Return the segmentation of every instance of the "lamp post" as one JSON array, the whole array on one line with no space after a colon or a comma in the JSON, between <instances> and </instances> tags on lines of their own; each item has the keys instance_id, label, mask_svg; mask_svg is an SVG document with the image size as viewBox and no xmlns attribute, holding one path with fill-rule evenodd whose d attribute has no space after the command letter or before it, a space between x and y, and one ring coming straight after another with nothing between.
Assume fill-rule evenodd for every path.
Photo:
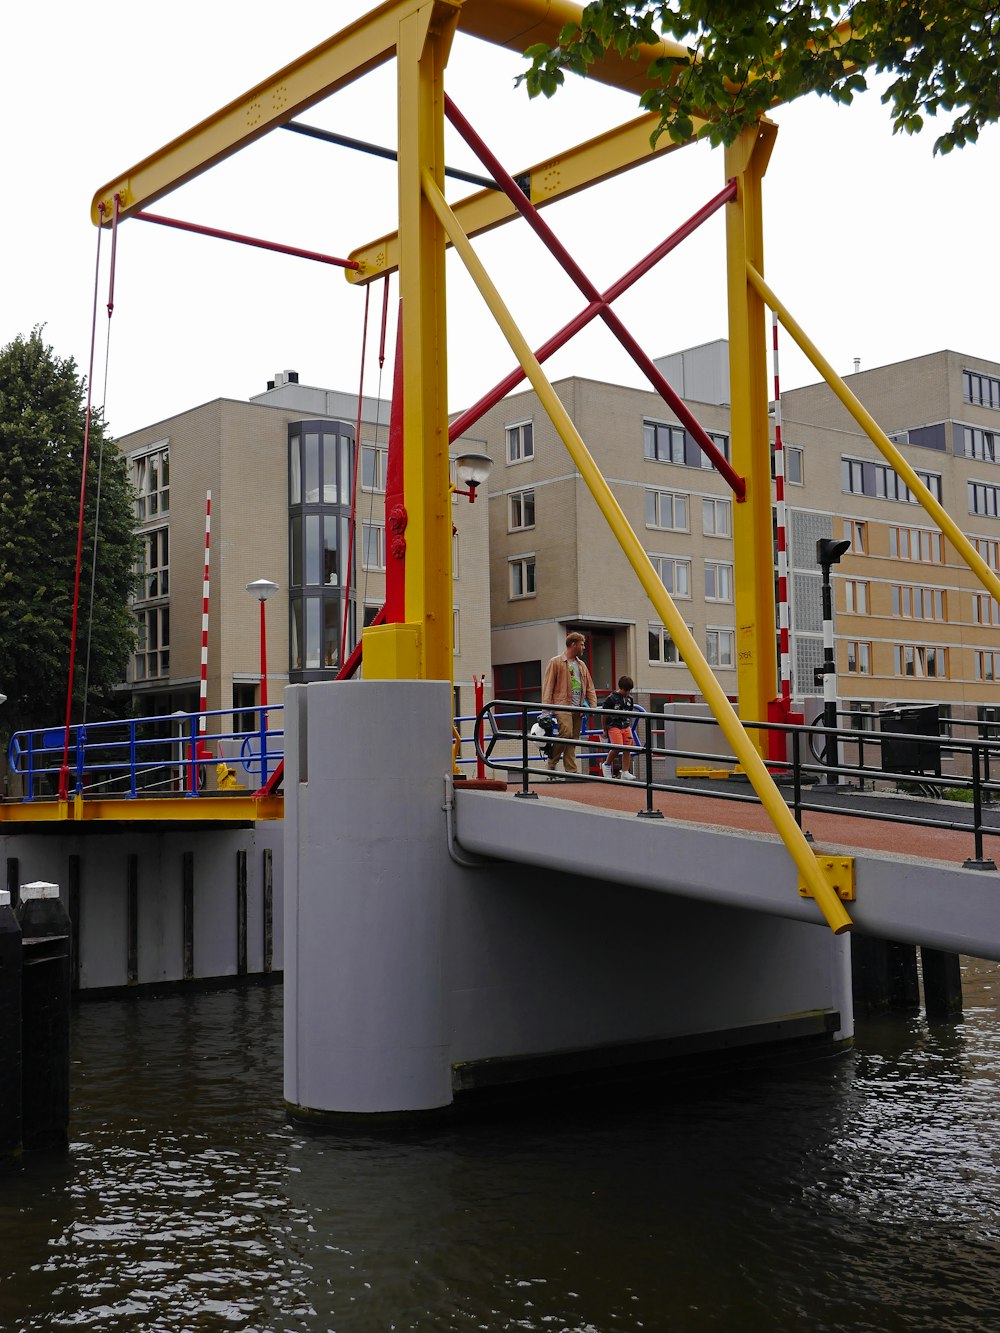
<instances>
[{"instance_id":1,"label":"lamp post","mask_svg":"<svg viewBox=\"0 0 1000 1333\"><path fill-rule=\"evenodd\" d=\"M815 673L822 678L824 699L823 724L825 728L836 729L838 719L836 669L834 646L832 589L831 584L831 566L839 563L842 557L850 548L850 540L836 540L824 537L817 541L816 552L822 575L822 602L824 657L823 666ZM827 786L838 787L837 761L839 749L836 736L827 735L824 753L828 769Z\"/></svg>"},{"instance_id":2,"label":"lamp post","mask_svg":"<svg viewBox=\"0 0 1000 1333\"><path fill-rule=\"evenodd\" d=\"M278 584L266 579L259 579L246 585L246 590L259 599L260 605L260 675L261 679L260 692L261 718L262 729L267 729L267 706L266 624L265 605L268 598L278 590Z\"/></svg>"}]
</instances>

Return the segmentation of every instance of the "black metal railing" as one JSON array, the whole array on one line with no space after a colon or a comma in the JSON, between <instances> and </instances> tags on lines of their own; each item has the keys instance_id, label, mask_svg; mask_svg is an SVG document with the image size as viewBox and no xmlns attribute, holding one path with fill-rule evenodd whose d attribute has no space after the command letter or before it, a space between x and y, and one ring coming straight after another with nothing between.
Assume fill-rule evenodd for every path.
<instances>
[{"instance_id":1,"label":"black metal railing","mask_svg":"<svg viewBox=\"0 0 1000 1333\"><path fill-rule=\"evenodd\" d=\"M1000 812L993 807L1000 799L1000 781L995 781L1000 739L966 739L910 733L745 721L747 731L781 735L776 747L784 756L764 760L801 828L804 814L821 813L972 834L973 856L964 863L971 868L996 869L992 860L984 855L984 837L1000 837ZM537 797L531 786L551 779L607 784L617 780L603 775L599 766L614 747L599 729L601 715L592 709L564 707L550 709L514 700L494 699L477 716L478 755L486 765L518 780L517 797ZM706 771L738 768L736 757L729 753L667 744L668 724L719 729L714 717L635 710L627 715L632 725L638 785L646 791L641 817L663 817L654 804L654 793L680 792L745 803L761 804L750 785L736 782L699 783L699 776L675 777L668 771L680 760L702 765ZM542 748L548 741L530 736L531 727L540 716L557 712L581 715L580 740L554 737L555 744L574 744L581 771L577 774L548 771ZM933 772L886 768L882 762L882 742L890 743L898 755L900 743L910 742L934 753ZM876 797L896 795L902 787L925 799L906 808L878 809ZM968 791L969 815L960 819L944 793ZM944 760L960 771L941 772ZM871 762L877 746L878 762Z\"/></svg>"}]
</instances>

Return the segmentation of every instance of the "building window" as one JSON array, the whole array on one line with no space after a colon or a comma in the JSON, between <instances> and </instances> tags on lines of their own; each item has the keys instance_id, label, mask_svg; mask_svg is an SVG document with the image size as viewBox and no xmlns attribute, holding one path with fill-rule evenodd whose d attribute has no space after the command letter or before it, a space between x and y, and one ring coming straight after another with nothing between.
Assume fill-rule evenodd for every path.
<instances>
[{"instance_id":1,"label":"building window","mask_svg":"<svg viewBox=\"0 0 1000 1333\"><path fill-rule=\"evenodd\" d=\"M922 586L892 585L892 612L894 616L909 618L941 621L946 619L946 605L944 589Z\"/></svg>"},{"instance_id":2,"label":"building window","mask_svg":"<svg viewBox=\"0 0 1000 1333\"><path fill-rule=\"evenodd\" d=\"M871 674L871 642L857 641L848 641L846 645L847 653L847 669L848 673Z\"/></svg>"},{"instance_id":3,"label":"building window","mask_svg":"<svg viewBox=\"0 0 1000 1333\"><path fill-rule=\"evenodd\" d=\"M648 420L643 420L643 453L646 460L682 465L710 470L714 469L714 463L703 451L693 435L679 426ZM728 435L715 432L707 432L709 438L726 460L730 460L730 441Z\"/></svg>"},{"instance_id":4,"label":"building window","mask_svg":"<svg viewBox=\"0 0 1000 1333\"><path fill-rule=\"evenodd\" d=\"M646 526L665 530L688 531L688 495L672 492L647 490L646 495Z\"/></svg>"},{"instance_id":5,"label":"building window","mask_svg":"<svg viewBox=\"0 0 1000 1333\"><path fill-rule=\"evenodd\" d=\"M257 685L234 682L232 688L233 720L233 730L237 733L255 732L260 726L260 718L256 710L257 704Z\"/></svg>"},{"instance_id":6,"label":"building window","mask_svg":"<svg viewBox=\"0 0 1000 1333\"><path fill-rule=\"evenodd\" d=\"M723 537L730 537L732 529L731 522L731 502L727 499L713 499L705 498L702 502L703 530L705 534Z\"/></svg>"},{"instance_id":7,"label":"building window","mask_svg":"<svg viewBox=\"0 0 1000 1333\"><path fill-rule=\"evenodd\" d=\"M138 642L134 658L134 681L140 681L169 676L169 607L165 605L137 611Z\"/></svg>"},{"instance_id":8,"label":"building window","mask_svg":"<svg viewBox=\"0 0 1000 1333\"><path fill-rule=\"evenodd\" d=\"M842 457L842 488L845 492L855 494L864 494L864 469L861 461Z\"/></svg>"},{"instance_id":9,"label":"building window","mask_svg":"<svg viewBox=\"0 0 1000 1333\"><path fill-rule=\"evenodd\" d=\"M648 627L648 659L651 664L674 665L684 665L678 646L666 628L656 623L650 623Z\"/></svg>"},{"instance_id":10,"label":"building window","mask_svg":"<svg viewBox=\"0 0 1000 1333\"><path fill-rule=\"evenodd\" d=\"M163 445L152 451L132 460L133 483L136 494L136 517L140 523L169 514L169 449Z\"/></svg>"},{"instance_id":11,"label":"building window","mask_svg":"<svg viewBox=\"0 0 1000 1333\"><path fill-rule=\"evenodd\" d=\"M894 667L896 675L919 678L946 678L948 674L948 650L941 646L911 645L895 645L894 650Z\"/></svg>"},{"instance_id":12,"label":"building window","mask_svg":"<svg viewBox=\"0 0 1000 1333\"><path fill-rule=\"evenodd\" d=\"M996 539L974 538L974 544L977 552L990 568L995 570L1000 569L1000 543Z\"/></svg>"},{"instance_id":13,"label":"building window","mask_svg":"<svg viewBox=\"0 0 1000 1333\"><path fill-rule=\"evenodd\" d=\"M803 451L801 447L783 445L781 452L782 456L784 478L787 483L798 485L804 485L804 474ZM773 481L776 475L776 450L772 441L771 448L771 476Z\"/></svg>"},{"instance_id":14,"label":"building window","mask_svg":"<svg viewBox=\"0 0 1000 1333\"><path fill-rule=\"evenodd\" d=\"M378 613L381 608L381 604L367 602L363 604L362 613L362 620L363 628L368 628L373 624Z\"/></svg>"},{"instance_id":15,"label":"building window","mask_svg":"<svg viewBox=\"0 0 1000 1333\"><path fill-rule=\"evenodd\" d=\"M661 581L669 593L676 598L690 599L691 594L691 564L689 560L667 556L651 555L650 559Z\"/></svg>"},{"instance_id":16,"label":"building window","mask_svg":"<svg viewBox=\"0 0 1000 1333\"><path fill-rule=\"evenodd\" d=\"M169 529L163 527L142 533L143 555L142 565L139 571L141 579L136 595L136 600L150 600L167 596L169 592Z\"/></svg>"},{"instance_id":17,"label":"building window","mask_svg":"<svg viewBox=\"0 0 1000 1333\"><path fill-rule=\"evenodd\" d=\"M680 427L649 421L643 421L644 459L652 461L678 463L683 464L685 455L684 443L685 431Z\"/></svg>"},{"instance_id":18,"label":"building window","mask_svg":"<svg viewBox=\"0 0 1000 1333\"><path fill-rule=\"evenodd\" d=\"M865 554L867 547L867 526L865 522L853 520L844 520L843 529L843 536L851 542L850 550L851 554Z\"/></svg>"},{"instance_id":19,"label":"building window","mask_svg":"<svg viewBox=\"0 0 1000 1333\"><path fill-rule=\"evenodd\" d=\"M968 481L968 494L969 512L973 514L991 517L1000 517L1000 486Z\"/></svg>"},{"instance_id":20,"label":"building window","mask_svg":"<svg viewBox=\"0 0 1000 1333\"><path fill-rule=\"evenodd\" d=\"M965 402L976 405L1000 410L1000 379L995 377L968 370L963 370L963 397Z\"/></svg>"},{"instance_id":21,"label":"building window","mask_svg":"<svg viewBox=\"0 0 1000 1333\"><path fill-rule=\"evenodd\" d=\"M384 524L366 524L362 524L362 565L364 569L374 571L385 571L385 531Z\"/></svg>"},{"instance_id":22,"label":"building window","mask_svg":"<svg viewBox=\"0 0 1000 1333\"><path fill-rule=\"evenodd\" d=\"M975 623L983 625L1000 626L1000 603L987 592L975 593L973 598Z\"/></svg>"},{"instance_id":23,"label":"building window","mask_svg":"<svg viewBox=\"0 0 1000 1333\"><path fill-rule=\"evenodd\" d=\"M991 741L1000 740L1000 707L993 705L977 705L977 721L979 725L979 739Z\"/></svg>"},{"instance_id":24,"label":"building window","mask_svg":"<svg viewBox=\"0 0 1000 1333\"><path fill-rule=\"evenodd\" d=\"M512 558L509 562L510 598L515 599L534 596L536 592L535 558L534 554Z\"/></svg>"},{"instance_id":25,"label":"building window","mask_svg":"<svg viewBox=\"0 0 1000 1333\"><path fill-rule=\"evenodd\" d=\"M1000 679L1000 652L992 651L977 651L975 654L977 679L989 681L995 681Z\"/></svg>"},{"instance_id":26,"label":"building window","mask_svg":"<svg viewBox=\"0 0 1000 1333\"><path fill-rule=\"evenodd\" d=\"M867 615L869 610L869 583L863 580L846 579L843 584L845 595L845 609L846 613Z\"/></svg>"},{"instance_id":27,"label":"building window","mask_svg":"<svg viewBox=\"0 0 1000 1333\"><path fill-rule=\"evenodd\" d=\"M733 602L733 564L706 561L704 569L705 577L705 597L707 601L728 602Z\"/></svg>"},{"instance_id":28,"label":"building window","mask_svg":"<svg viewBox=\"0 0 1000 1333\"><path fill-rule=\"evenodd\" d=\"M997 437L994 432L966 426L963 430L963 447L964 457L994 463L998 461L997 452Z\"/></svg>"},{"instance_id":29,"label":"building window","mask_svg":"<svg viewBox=\"0 0 1000 1333\"><path fill-rule=\"evenodd\" d=\"M494 697L498 699L518 701L526 703L541 703L542 669L540 661L522 661L495 666L493 674L494 686Z\"/></svg>"},{"instance_id":30,"label":"building window","mask_svg":"<svg viewBox=\"0 0 1000 1333\"><path fill-rule=\"evenodd\" d=\"M845 492L915 504L920 502L894 469L885 463L865 462L844 456L842 460L842 488ZM927 488L935 499L940 502L942 493L941 474L916 470L917 477Z\"/></svg>"},{"instance_id":31,"label":"building window","mask_svg":"<svg viewBox=\"0 0 1000 1333\"><path fill-rule=\"evenodd\" d=\"M524 461L533 457L534 453L533 436L533 426L531 420L506 427L506 440L507 460L508 464Z\"/></svg>"},{"instance_id":32,"label":"building window","mask_svg":"<svg viewBox=\"0 0 1000 1333\"><path fill-rule=\"evenodd\" d=\"M361 448L361 483L362 489L377 492L385 492L386 479L387 447L363 442Z\"/></svg>"},{"instance_id":33,"label":"building window","mask_svg":"<svg viewBox=\"0 0 1000 1333\"><path fill-rule=\"evenodd\" d=\"M453 608L453 654L457 656L460 652L460 616L459 607Z\"/></svg>"},{"instance_id":34,"label":"building window","mask_svg":"<svg viewBox=\"0 0 1000 1333\"><path fill-rule=\"evenodd\" d=\"M716 667L733 667L734 661L735 633L733 629L725 628L709 628L706 632L706 658L709 664Z\"/></svg>"},{"instance_id":35,"label":"building window","mask_svg":"<svg viewBox=\"0 0 1000 1333\"><path fill-rule=\"evenodd\" d=\"M452 569L453 579L458 579L460 576L460 538L458 530L453 530L452 537Z\"/></svg>"},{"instance_id":36,"label":"building window","mask_svg":"<svg viewBox=\"0 0 1000 1333\"><path fill-rule=\"evenodd\" d=\"M889 554L894 558L929 563L943 563L943 540L940 532L914 528L889 527Z\"/></svg>"},{"instance_id":37,"label":"building window","mask_svg":"<svg viewBox=\"0 0 1000 1333\"><path fill-rule=\"evenodd\" d=\"M515 531L533 528L535 524L535 494L533 489L511 493L508 498L509 503L508 518L508 531Z\"/></svg>"}]
</instances>

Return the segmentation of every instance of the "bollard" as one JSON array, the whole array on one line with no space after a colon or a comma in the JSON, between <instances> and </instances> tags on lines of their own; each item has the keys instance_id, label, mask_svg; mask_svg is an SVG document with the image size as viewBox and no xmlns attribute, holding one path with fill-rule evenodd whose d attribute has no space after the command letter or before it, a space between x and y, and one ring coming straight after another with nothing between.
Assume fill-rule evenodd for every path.
<instances>
[{"instance_id":1,"label":"bollard","mask_svg":"<svg viewBox=\"0 0 1000 1333\"><path fill-rule=\"evenodd\" d=\"M71 928L69 918L60 900L58 886L41 882L22 886L17 914L22 938L22 1139L25 1149L47 1149L63 1147L68 1143L69 1102L69 1041L71 970Z\"/></svg>"},{"instance_id":2,"label":"bollard","mask_svg":"<svg viewBox=\"0 0 1000 1333\"><path fill-rule=\"evenodd\" d=\"M0 1166L20 1155L21 1146L21 1018L22 952L21 931L10 903L11 894L3 888L0 892Z\"/></svg>"}]
</instances>

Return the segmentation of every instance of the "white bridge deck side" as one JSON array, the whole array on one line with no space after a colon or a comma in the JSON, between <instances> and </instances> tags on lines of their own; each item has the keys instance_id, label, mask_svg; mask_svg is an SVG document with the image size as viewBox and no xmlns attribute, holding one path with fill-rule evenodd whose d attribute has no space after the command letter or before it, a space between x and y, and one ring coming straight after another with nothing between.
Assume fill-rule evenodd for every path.
<instances>
[{"instance_id":1,"label":"white bridge deck side","mask_svg":"<svg viewBox=\"0 0 1000 1333\"><path fill-rule=\"evenodd\" d=\"M629 813L596 809L551 797L522 801L508 792L464 791L456 789L456 834L463 851L650 889L655 891L826 926L815 902L798 897L796 868L777 836L669 819L646 820ZM996 874L948 863L823 843L816 850L854 857L857 900L847 906L858 933L1000 961L1000 884Z\"/></svg>"}]
</instances>

